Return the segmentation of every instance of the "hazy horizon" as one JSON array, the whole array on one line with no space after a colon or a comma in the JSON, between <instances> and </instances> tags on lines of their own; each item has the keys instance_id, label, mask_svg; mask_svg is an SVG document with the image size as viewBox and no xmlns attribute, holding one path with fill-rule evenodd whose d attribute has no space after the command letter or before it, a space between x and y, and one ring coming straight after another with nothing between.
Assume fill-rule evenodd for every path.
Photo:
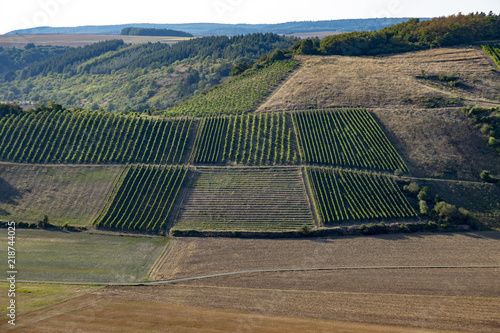
<instances>
[{"instance_id":1,"label":"hazy horizon","mask_svg":"<svg viewBox=\"0 0 500 333\"><path fill-rule=\"evenodd\" d=\"M268 24L296 21L309 21L395 17L430 17L445 16L461 12L465 14L472 12L493 12L500 13L500 2L491 0L481 0L472 2L466 0L448 1L440 1L422 0L418 2L406 0L360 0L347 2L343 1L311 0L307 2L277 0L273 1L259 0L198 0L170 3L153 0L142 0L139 7L134 4L115 1L79 0L24 0L23 2L11 1L0 5L0 35L11 31L43 26L63 27L149 23L154 24L199 23L255 24L270 23Z\"/></svg>"}]
</instances>

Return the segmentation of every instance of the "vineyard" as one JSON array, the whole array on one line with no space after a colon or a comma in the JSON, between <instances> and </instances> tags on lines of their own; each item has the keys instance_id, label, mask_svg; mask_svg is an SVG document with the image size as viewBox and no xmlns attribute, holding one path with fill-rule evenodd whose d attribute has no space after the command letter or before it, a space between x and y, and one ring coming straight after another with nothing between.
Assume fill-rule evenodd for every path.
<instances>
[{"instance_id":1,"label":"vineyard","mask_svg":"<svg viewBox=\"0 0 500 333\"><path fill-rule=\"evenodd\" d=\"M201 119L200 129L196 138L192 158L192 163L224 164L228 162L250 165L269 165L298 163L298 155L296 150L295 135L288 124L290 116L284 113L258 113L232 116L215 116Z\"/></svg>"},{"instance_id":2,"label":"vineyard","mask_svg":"<svg viewBox=\"0 0 500 333\"><path fill-rule=\"evenodd\" d=\"M186 201L178 222L174 225L173 229L184 230L218 230L241 231L273 231L296 230L305 225L314 226L313 217L309 205L300 169L274 167L270 168L198 169L195 173L195 179L189 196Z\"/></svg>"},{"instance_id":3,"label":"vineyard","mask_svg":"<svg viewBox=\"0 0 500 333\"><path fill-rule=\"evenodd\" d=\"M482 45L483 50L489 55L490 55L499 68L500 70L500 45Z\"/></svg>"},{"instance_id":4,"label":"vineyard","mask_svg":"<svg viewBox=\"0 0 500 333\"><path fill-rule=\"evenodd\" d=\"M252 110L261 99L267 94L292 70L299 64L295 61L277 61L269 65L248 74L243 74L234 78L227 82L166 111L166 115L184 115L186 114L199 116L213 114L240 114Z\"/></svg>"},{"instance_id":5,"label":"vineyard","mask_svg":"<svg viewBox=\"0 0 500 333\"><path fill-rule=\"evenodd\" d=\"M112 200L106 204L104 209L94 223L95 227L100 229L145 231L152 232L158 232L165 229L174 206L174 204L188 172L188 168L175 166L163 167L156 167L145 165L127 167L121 183Z\"/></svg>"},{"instance_id":6,"label":"vineyard","mask_svg":"<svg viewBox=\"0 0 500 333\"><path fill-rule=\"evenodd\" d=\"M128 117L103 112L67 111L57 112L36 112L5 116L0 119L0 160L24 163L100 164L109 163L127 163L176 164L182 162L186 150L193 119L161 120L154 120L128 116Z\"/></svg>"},{"instance_id":7,"label":"vineyard","mask_svg":"<svg viewBox=\"0 0 500 333\"><path fill-rule=\"evenodd\" d=\"M312 188L318 214L322 222L326 224L344 222L354 220L360 220L416 217L417 215L392 177L375 173L347 171L340 169L308 167L306 169L309 184Z\"/></svg>"},{"instance_id":8,"label":"vineyard","mask_svg":"<svg viewBox=\"0 0 500 333\"><path fill-rule=\"evenodd\" d=\"M292 113L293 123L298 137L300 158L307 163L332 165L392 171L399 169L407 173L408 169L401 157L370 113L365 109L322 110L298 112Z\"/></svg>"}]
</instances>

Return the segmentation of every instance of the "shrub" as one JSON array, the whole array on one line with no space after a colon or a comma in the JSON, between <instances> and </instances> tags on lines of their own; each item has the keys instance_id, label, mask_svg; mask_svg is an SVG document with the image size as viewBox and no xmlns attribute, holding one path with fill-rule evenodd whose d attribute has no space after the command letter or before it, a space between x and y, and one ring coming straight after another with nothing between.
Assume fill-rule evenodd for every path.
<instances>
[{"instance_id":1,"label":"shrub","mask_svg":"<svg viewBox=\"0 0 500 333\"><path fill-rule=\"evenodd\" d=\"M419 202L420 214L424 215L428 215L429 214L427 202L424 200L420 200Z\"/></svg>"},{"instance_id":2,"label":"shrub","mask_svg":"<svg viewBox=\"0 0 500 333\"><path fill-rule=\"evenodd\" d=\"M480 179L485 182L490 183L496 183L497 181L498 180L493 177L491 177L490 173L491 172L487 170L483 170L480 174Z\"/></svg>"},{"instance_id":3,"label":"shrub","mask_svg":"<svg viewBox=\"0 0 500 333\"><path fill-rule=\"evenodd\" d=\"M450 223L459 221L461 216L456 206L450 204L443 201L441 201L435 205L434 210L438 215L440 221L445 222L450 222Z\"/></svg>"},{"instance_id":4,"label":"shrub","mask_svg":"<svg viewBox=\"0 0 500 333\"><path fill-rule=\"evenodd\" d=\"M310 234L312 232L312 228L308 225L304 225L300 228L299 232L303 235L306 236Z\"/></svg>"},{"instance_id":5,"label":"shrub","mask_svg":"<svg viewBox=\"0 0 500 333\"><path fill-rule=\"evenodd\" d=\"M429 200L428 189L427 187L423 187L419 192L417 196L417 198L421 201L425 201Z\"/></svg>"},{"instance_id":6,"label":"shrub","mask_svg":"<svg viewBox=\"0 0 500 333\"><path fill-rule=\"evenodd\" d=\"M411 182L408 186L408 188L407 188L409 192L413 194L417 194L418 193L420 189L418 184L414 182Z\"/></svg>"}]
</instances>

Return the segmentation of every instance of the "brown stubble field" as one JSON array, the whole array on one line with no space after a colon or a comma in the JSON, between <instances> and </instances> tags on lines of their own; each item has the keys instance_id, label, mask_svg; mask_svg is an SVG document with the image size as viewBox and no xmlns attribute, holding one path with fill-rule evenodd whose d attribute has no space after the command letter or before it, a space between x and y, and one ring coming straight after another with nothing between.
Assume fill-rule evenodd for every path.
<instances>
[{"instance_id":1,"label":"brown stubble field","mask_svg":"<svg viewBox=\"0 0 500 333\"><path fill-rule=\"evenodd\" d=\"M242 332L331 332L336 330L346 332L429 332L439 330L448 330L458 332L496 332L500 324L500 286L497 282L500 268L470 268L400 268L252 273L151 286L107 287L55 306L21 316L17 332L137 331L146 328L150 331L189 332L223 331ZM433 266L500 265L500 231L468 233L389 235L355 238L324 238L284 240L207 238L176 238L151 279L167 279L253 269L347 266ZM7 327L3 322L0 330Z\"/></svg>"},{"instance_id":2,"label":"brown stubble field","mask_svg":"<svg viewBox=\"0 0 500 333\"><path fill-rule=\"evenodd\" d=\"M214 238L176 238L171 248L165 255L162 266L156 268L151 280L163 280L247 270L325 267L381 266L500 265L500 231L487 231L489 232L434 234L404 234L363 237L292 239L291 240Z\"/></svg>"},{"instance_id":3,"label":"brown stubble field","mask_svg":"<svg viewBox=\"0 0 500 333\"><path fill-rule=\"evenodd\" d=\"M0 35L0 46L5 47L11 47L22 48L29 43L33 43L37 45L68 46L75 47L87 45L108 40L121 39L126 43L137 44L151 42L153 43L158 42L172 44L191 38L179 37L164 37L142 36L102 35L104 34L13 34L9 35Z\"/></svg>"}]
</instances>

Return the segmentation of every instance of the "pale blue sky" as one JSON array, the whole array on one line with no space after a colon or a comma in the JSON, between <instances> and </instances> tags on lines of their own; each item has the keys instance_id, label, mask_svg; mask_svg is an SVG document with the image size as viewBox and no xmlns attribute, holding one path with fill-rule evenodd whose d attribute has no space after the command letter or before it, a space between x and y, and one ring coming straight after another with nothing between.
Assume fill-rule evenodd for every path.
<instances>
[{"instance_id":1,"label":"pale blue sky","mask_svg":"<svg viewBox=\"0 0 500 333\"><path fill-rule=\"evenodd\" d=\"M448 15L460 12L465 13L480 11L500 13L500 0L452 0L448 1L430 0L351 0L342 1L312 0L295 1L291 0L186 0L166 1L155 0L125 1L103 0L0 0L0 34L17 29L39 26L71 26L134 23L183 23L206 22L229 23L277 23L290 21L323 20L350 18L394 17L431 17Z\"/></svg>"}]
</instances>

